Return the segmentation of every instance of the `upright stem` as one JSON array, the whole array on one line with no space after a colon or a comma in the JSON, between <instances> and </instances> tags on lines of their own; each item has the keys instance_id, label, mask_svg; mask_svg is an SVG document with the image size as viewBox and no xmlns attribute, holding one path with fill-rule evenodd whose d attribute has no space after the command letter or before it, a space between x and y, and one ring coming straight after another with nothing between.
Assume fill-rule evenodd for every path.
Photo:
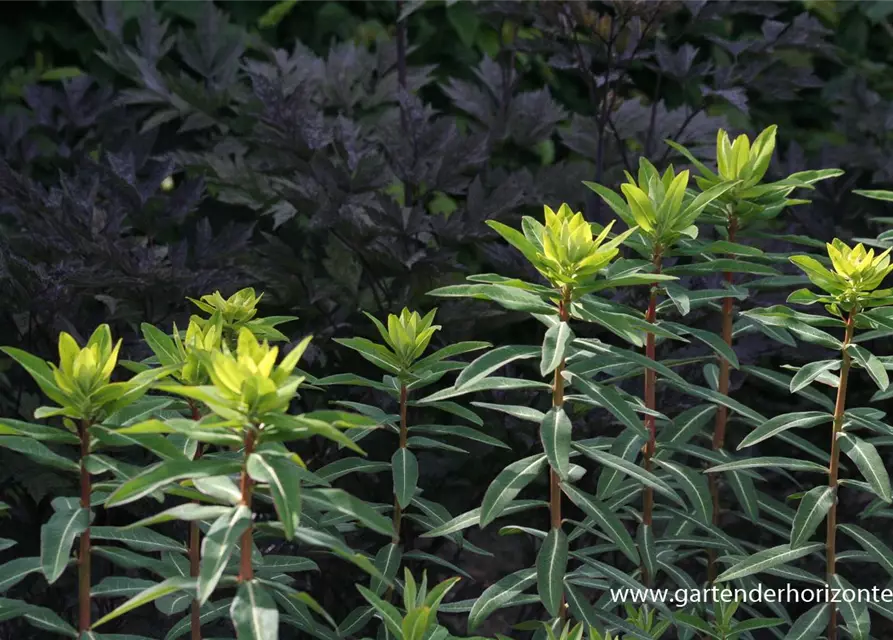
<instances>
[{"instance_id":1,"label":"upright stem","mask_svg":"<svg viewBox=\"0 0 893 640\"><path fill-rule=\"evenodd\" d=\"M829 473L829 486L832 490L833 500L827 519L826 546L826 583L831 584L836 568L836 550L837 500L840 448L838 441L844 422L848 377L850 369L851 359L847 349L852 339L855 325L856 311L851 311L847 319L844 342L841 350L842 362L834 412ZM827 633L827 640L837 640L837 630L836 607L833 601L830 605L830 615Z\"/></svg>"},{"instance_id":2,"label":"upright stem","mask_svg":"<svg viewBox=\"0 0 893 640\"><path fill-rule=\"evenodd\" d=\"M550 512L551 528L557 530L562 529L562 495L559 475L550 466L549 473L550 499ZM564 381L562 375L566 364L564 359L554 371L553 386L553 407L563 407L564 401ZM569 322L569 307L571 300L571 294L570 290L563 290L562 299L559 304L559 315L561 322ZM559 612L560 619L564 621L566 614L563 594Z\"/></svg>"},{"instance_id":3,"label":"upright stem","mask_svg":"<svg viewBox=\"0 0 893 640\"><path fill-rule=\"evenodd\" d=\"M644 450L644 464L645 470L650 472L652 468L652 459L654 455L656 446L656 425L654 416L646 414L645 425L648 431L649 439ZM650 368L645 369L644 393L646 409L656 410L656 372ZM646 486L644 490L643 507L643 525L651 526L653 522L654 492L651 486ZM646 316L646 321L653 324L656 319L657 291L657 283L653 283L651 290L649 304ZM655 334L649 331L646 335L646 357L653 361L656 360ZM660 247L655 247L652 259L656 274L660 274L662 265L662 253ZM645 584L649 585L651 578L643 565L642 570Z\"/></svg>"},{"instance_id":4,"label":"upright stem","mask_svg":"<svg viewBox=\"0 0 893 640\"><path fill-rule=\"evenodd\" d=\"M189 524L189 550L190 576L196 579L199 575L200 567L200 557L201 533L198 522L194 521ZM200 603L198 599L194 599L191 606L191 640L201 640ZM198 421L201 417L197 406L194 402L190 400L189 405L191 412L191 416L194 421ZM198 442L196 452L194 459L199 459L203 453L202 448L202 443Z\"/></svg>"},{"instance_id":5,"label":"upright stem","mask_svg":"<svg viewBox=\"0 0 893 640\"><path fill-rule=\"evenodd\" d=\"M402 449L407 447L408 434L407 415L407 405L408 391L406 385L402 383L400 391L400 432L399 447ZM394 535L393 533L392 543L397 544L400 542L400 530L402 522L402 509L395 493L394 499L393 522Z\"/></svg>"},{"instance_id":6,"label":"upright stem","mask_svg":"<svg viewBox=\"0 0 893 640\"><path fill-rule=\"evenodd\" d=\"M723 299L722 314L722 335L725 343L732 348L732 336L734 313L734 297L728 296ZM723 449L728 415L726 406L719 405L717 409L712 445L714 451ZM720 517L719 480L717 474L708 474L713 507L713 513L712 522L714 526L718 525ZM729 395L730 363L724 358L720 357L720 368L718 392L723 395ZM708 553L708 578L711 584L717 576L716 557L716 552L713 548ZM738 228L738 218L734 215L730 215L727 229L729 242L734 242ZM733 283L733 273L727 271L724 275L726 282L730 287Z\"/></svg>"},{"instance_id":7,"label":"upright stem","mask_svg":"<svg viewBox=\"0 0 893 640\"><path fill-rule=\"evenodd\" d=\"M79 631L83 632L89 630L91 626L91 536L89 525L80 537L78 561L79 591ZM87 466L87 458L90 452L90 440L89 429L90 423L84 419L80 424L79 432L80 442L80 506L89 511L91 507L91 478Z\"/></svg>"},{"instance_id":8,"label":"upright stem","mask_svg":"<svg viewBox=\"0 0 893 640\"><path fill-rule=\"evenodd\" d=\"M247 460L253 451L256 441L256 431L252 428L246 432L244 443L244 457L245 463L242 468L240 485L241 497L241 504L251 509L253 490L253 482L247 471ZM241 537L241 547L239 580L243 582L252 580L254 576L252 560L252 546L253 524L251 522Z\"/></svg>"}]
</instances>

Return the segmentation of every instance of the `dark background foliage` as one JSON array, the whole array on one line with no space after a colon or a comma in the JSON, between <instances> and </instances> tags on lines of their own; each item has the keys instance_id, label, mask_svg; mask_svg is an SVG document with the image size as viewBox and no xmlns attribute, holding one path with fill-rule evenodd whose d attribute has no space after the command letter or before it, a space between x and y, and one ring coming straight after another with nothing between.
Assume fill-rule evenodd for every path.
<instances>
[{"instance_id":1,"label":"dark background foliage","mask_svg":"<svg viewBox=\"0 0 893 640\"><path fill-rule=\"evenodd\" d=\"M265 291L265 313L299 315L288 331L295 340L310 332L316 336L304 367L317 375L348 371L372 375L368 365L332 342L335 337L373 334L361 309L381 317L406 306L426 310L435 302L424 293L473 273L496 271L535 278L514 251L496 239L482 221L494 218L510 223L566 200L600 223L610 216L581 182L588 179L614 186L643 154L660 166L679 160L662 141L670 137L709 157L718 126L751 133L778 123L780 143L773 174L835 165L848 173L811 194L812 204L791 209L760 243L774 251L792 250L781 234L801 234L821 240L876 236L882 206L847 195L852 188L879 188L893 182L893 156L888 124L893 116L893 89L888 64L893 52L890 2L718 2L665 0L652 2L313 2L288 7L268 2L4 2L0 42L0 298L0 344L20 346L51 359L60 329L82 337L103 321L126 340L128 357L139 358L138 322L183 326L190 312L185 297L249 286ZM50 499L68 480L48 472L36 472L14 455L0 452L0 496L13 506L12 517L0 521L0 534L21 541L10 553L34 552ZM473 458L447 451L425 453L423 486L456 513L478 503L492 474L509 459L498 452L472 450ZM538 341L539 328L481 302L442 303L437 342L484 338L498 343ZM459 597L471 597L507 570L531 565L534 548L488 531L470 537L496 555L488 560L420 539L407 544L444 556L473 575ZM40 399L21 373L0 360L1 415L28 418ZM816 357L816 353L785 349L752 332L736 345L741 362L770 367ZM733 375L733 394L764 412L791 411L790 398L741 375ZM341 616L355 576L337 562L313 591ZM534 445L537 437L518 421L487 415L487 429L520 453ZM73 606L73 596L52 596L37 579L19 585L20 595L60 611ZM159 625L158 613L148 606L119 629L145 634ZM382 483L347 488L384 502L391 488ZM589 412L574 426L598 434L600 415ZM661 358L689 357L698 348L665 346ZM516 609L488 622L489 631L506 631ZM623 294L621 301L644 309L642 291ZM662 403L684 410L690 400L667 394ZM336 450L313 451L314 465L333 460ZM717 317L706 313L688 320L716 329ZM0 626L0 637L21 637L19 626ZM768 304L782 299L769 292L747 304ZM383 440L369 454L385 457L391 444ZM864 505L845 502L850 518Z\"/></svg>"}]
</instances>

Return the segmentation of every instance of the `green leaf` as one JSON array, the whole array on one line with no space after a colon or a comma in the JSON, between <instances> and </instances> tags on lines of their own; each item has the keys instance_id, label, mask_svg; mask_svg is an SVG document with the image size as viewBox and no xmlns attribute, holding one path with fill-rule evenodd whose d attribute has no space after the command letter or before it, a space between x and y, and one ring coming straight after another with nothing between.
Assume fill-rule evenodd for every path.
<instances>
[{"instance_id":1,"label":"green leaf","mask_svg":"<svg viewBox=\"0 0 893 640\"><path fill-rule=\"evenodd\" d=\"M751 446L775 436L784 431L794 428L804 428L816 426L831 421L834 417L827 412L811 411L807 412L798 412L780 415L769 420L750 432L737 447L738 450Z\"/></svg>"},{"instance_id":2,"label":"green leaf","mask_svg":"<svg viewBox=\"0 0 893 640\"><path fill-rule=\"evenodd\" d=\"M786 469L794 471L807 471L823 473L827 473L829 469L816 463L805 460L772 456L774 457L761 457L747 458L726 463L707 469L706 472L713 473L728 471L733 471L757 468L765 468Z\"/></svg>"},{"instance_id":3,"label":"green leaf","mask_svg":"<svg viewBox=\"0 0 893 640\"><path fill-rule=\"evenodd\" d=\"M361 585L356 585L362 596L375 610L384 623L388 631L394 635L399 640L403 640L402 621L402 617L396 607L382 599Z\"/></svg>"},{"instance_id":4,"label":"green leaf","mask_svg":"<svg viewBox=\"0 0 893 640\"><path fill-rule=\"evenodd\" d=\"M815 543L793 549L787 544L778 546L760 551L744 559L725 571L717 577L716 582L726 582L769 570L791 562L824 548L823 544Z\"/></svg>"},{"instance_id":5,"label":"green leaf","mask_svg":"<svg viewBox=\"0 0 893 640\"><path fill-rule=\"evenodd\" d=\"M28 437L12 436L0 436L0 447L6 448L21 453L39 464L57 468L72 472L79 472L80 468L78 464L69 459L55 453L44 444Z\"/></svg>"},{"instance_id":6,"label":"green leaf","mask_svg":"<svg viewBox=\"0 0 893 640\"><path fill-rule=\"evenodd\" d=\"M391 543L382 547L376 555L373 562L375 567L379 570L382 575L392 581L397 574L403 556L401 547L397 544ZM381 595L385 590L387 586L386 582L377 578L373 578L370 584L373 591L376 595Z\"/></svg>"},{"instance_id":7,"label":"green leaf","mask_svg":"<svg viewBox=\"0 0 893 640\"><path fill-rule=\"evenodd\" d=\"M271 6L263 15L258 18L257 24L259 28L264 29L273 28L279 25L288 15L297 4L297 0L280 0Z\"/></svg>"},{"instance_id":8,"label":"green leaf","mask_svg":"<svg viewBox=\"0 0 893 640\"><path fill-rule=\"evenodd\" d=\"M685 466L660 458L655 458L654 462L675 478L677 484L686 495L704 524L712 522L713 506L707 479L701 474Z\"/></svg>"},{"instance_id":9,"label":"green leaf","mask_svg":"<svg viewBox=\"0 0 893 640\"><path fill-rule=\"evenodd\" d=\"M487 489L482 502L479 522L481 529L485 527L499 516L524 487L534 480L543 468L547 461L547 457L543 454L538 454L519 460L509 465L500 472Z\"/></svg>"},{"instance_id":10,"label":"green leaf","mask_svg":"<svg viewBox=\"0 0 893 640\"><path fill-rule=\"evenodd\" d=\"M652 526L641 523L638 528L637 533L637 541L640 558L645 569L652 580L655 578L657 562L654 536Z\"/></svg>"},{"instance_id":11,"label":"green leaf","mask_svg":"<svg viewBox=\"0 0 893 640\"><path fill-rule=\"evenodd\" d=\"M177 576L165 580L152 586L131 598L111 612L92 624L93 629L137 608L161 597L179 591L188 591L194 589L195 582L193 578Z\"/></svg>"},{"instance_id":12,"label":"green leaf","mask_svg":"<svg viewBox=\"0 0 893 640\"><path fill-rule=\"evenodd\" d=\"M540 349L535 347L521 346L504 346L492 350L474 360L460 373L455 382L454 387L458 390L472 385L511 362L533 358L540 354Z\"/></svg>"},{"instance_id":13,"label":"green leaf","mask_svg":"<svg viewBox=\"0 0 893 640\"><path fill-rule=\"evenodd\" d=\"M0 566L0 593L4 593L12 587L19 583L28 575L42 570L41 558L37 557L18 557Z\"/></svg>"},{"instance_id":14,"label":"green leaf","mask_svg":"<svg viewBox=\"0 0 893 640\"><path fill-rule=\"evenodd\" d=\"M874 446L852 434L844 433L837 438L841 449L856 465L863 476L868 482L875 494L887 503L893 501L890 479L884 463Z\"/></svg>"},{"instance_id":15,"label":"green leaf","mask_svg":"<svg viewBox=\"0 0 893 640\"><path fill-rule=\"evenodd\" d=\"M242 533L248 529L252 522L251 510L243 505L239 505L231 513L220 517L212 525L203 540L198 580L198 589L197 598L201 605L205 604L213 593L234 550Z\"/></svg>"},{"instance_id":16,"label":"green leaf","mask_svg":"<svg viewBox=\"0 0 893 640\"><path fill-rule=\"evenodd\" d=\"M535 294L520 289L498 284L471 284L469 285L455 285L439 288L429 292L428 295L440 297L467 297L492 301L510 310L531 313L555 315L556 311L555 307L545 302Z\"/></svg>"},{"instance_id":17,"label":"green leaf","mask_svg":"<svg viewBox=\"0 0 893 640\"><path fill-rule=\"evenodd\" d=\"M562 489L569 499L590 517L633 563L638 564L640 560L635 543L620 519L596 498L585 493L573 486L566 483L562 485Z\"/></svg>"},{"instance_id":18,"label":"green leaf","mask_svg":"<svg viewBox=\"0 0 893 640\"><path fill-rule=\"evenodd\" d=\"M491 343L479 341L468 341L457 343L450 345L436 351L430 355L415 362L412 367L412 371L423 371L432 365L449 358L466 353L492 347Z\"/></svg>"},{"instance_id":19,"label":"green leaf","mask_svg":"<svg viewBox=\"0 0 893 640\"><path fill-rule=\"evenodd\" d=\"M553 528L549 532L538 553L536 563L538 592L544 606L552 617L557 617L563 602L563 582L568 560L568 539L562 530Z\"/></svg>"},{"instance_id":20,"label":"green leaf","mask_svg":"<svg viewBox=\"0 0 893 640\"><path fill-rule=\"evenodd\" d=\"M255 580L240 583L230 610L230 616L238 637L253 640L274 640L278 639L279 623L279 611L273 598L267 590Z\"/></svg>"},{"instance_id":21,"label":"green leaf","mask_svg":"<svg viewBox=\"0 0 893 640\"><path fill-rule=\"evenodd\" d=\"M478 525L480 521L481 507L478 507L455 517L449 520L445 520L427 532L421 535L422 538L433 537L446 536L475 525ZM536 500L520 500L512 502L502 510L501 515L508 515L540 507L548 506L548 503Z\"/></svg>"},{"instance_id":22,"label":"green leaf","mask_svg":"<svg viewBox=\"0 0 893 640\"><path fill-rule=\"evenodd\" d=\"M471 632L482 623L494 612L510 604L514 598L520 595L537 582L537 572L533 569L523 569L504 577L486 589L476 600L469 614L468 623L468 631Z\"/></svg>"},{"instance_id":23,"label":"green leaf","mask_svg":"<svg viewBox=\"0 0 893 640\"><path fill-rule=\"evenodd\" d=\"M71 557L71 549L75 539L89 527L91 516L90 511L85 508L57 510L41 528L40 549L41 569L49 583L53 584L63 573Z\"/></svg>"},{"instance_id":24,"label":"green leaf","mask_svg":"<svg viewBox=\"0 0 893 640\"><path fill-rule=\"evenodd\" d=\"M573 383L582 393L607 410L625 426L645 440L649 440L649 433L641 421L620 394L612 387L593 383L577 375L573 375Z\"/></svg>"},{"instance_id":25,"label":"green leaf","mask_svg":"<svg viewBox=\"0 0 893 640\"><path fill-rule=\"evenodd\" d=\"M847 349L854 359L861 367L867 371L872 379L881 391L887 390L889 383L889 377L880 359L863 347L853 344L849 344Z\"/></svg>"},{"instance_id":26,"label":"green leaf","mask_svg":"<svg viewBox=\"0 0 893 640\"><path fill-rule=\"evenodd\" d=\"M572 436L572 424L562 407L553 407L550 411L546 414L540 427L540 435L544 451L550 465L562 480L566 480L570 467L569 459Z\"/></svg>"},{"instance_id":27,"label":"green leaf","mask_svg":"<svg viewBox=\"0 0 893 640\"><path fill-rule=\"evenodd\" d=\"M0 350L8 355L27 371L35 381L46 396L61 406L65 407L69 400L66 395L56 384L52 371L45 361L20 349L9 347L2 347Z\"/></svg>"},{"instance_id":28,"label":"green leaf","mask_svg":"<svg viewBox=\"0 0 893 640\"><path fill-rule=\"evenodd\" d=\"M394 494L401 508L406 509L411 502L415 493L419 476L418 462L414 454L407 448L401 447L396 450L391 459L393 478Z\"/></svg>"},{"instance_id":29,"label":"green leaf","mask_svg":"<svg viewBox=\"0 0 893 640\"><path fill-rule=\"evenodd\" d=\"M334 341L357 352L365 359L378 367L390 373L395 374L400 373L401 366L396 357L385 347L364 338L336 338Z\"/></svg>"},{"instance_id":30,"label":"green leaf","mask_svg":"<svg viewBox=\"0 0 893 640\"><path fill-rule=\"evenodd\" d=\"M91 530L91 537L96 540L110 540L120 542L134 549L147 552L158 552L169 551L177 553L185 551L185 547L181 542L149 529L127 529L108 526L94 526Z\"/></svg>"},{"instance_id":31,"label":"green leaf","mask_svg":"<svg viewBox=\"0 0 893 640\"><path fill-rule=\"evenodd\" d=\"M181 357L174 341L170 336L149 323L141 323L141 331L145 341L157 358L159 363L163 366L171 366L181 364Z\"/></svg>"},{"instance_id":32,"label":"green leaf","mask_svg":"<svg viewBox=\"0 0 893 640\"><path fill-rule=\"evenodd\" d=\"M675 501L681 506L686 506L679 495L665 482L652 473L631 462L613 454L580 444L574 444L574 448L590 458L603 465L616 469L644 485L652 487L657 492Z\"/></svg>"},{"instance_id":33,"label":"green leaf","mask_svg":"<svg viewBox=\"0 0 893 640\"><path fill-rule=\"evenodd\" d=\"M841 597L838 607L846 623L846 628L853 640L867 640L870 628L870 616L866 602ZM854 586L836 572L831 578L831 588L840 590L837 593L855 593Z\"/></svg>"},{"instance_id":34,"label":"green leaf","mask_svg":"<svg viewBox=\"0 0 893 640\"><path fill-rule=\"evenodd\" d=\"M105 578L91 588L91 597L111 597L134 596L151 587L156 586L155 582L148 580L134 578L109 576Z\"/></svg>"},{"instance_id":35,"label":"green leaf","mask_svg":"<svg viewBox=\"0 0 893 640\"><path fill-rule=\"evenodd\" d=\"M717 259L675 266L664 269L664 274L677 276L684 275L697 275L727 273L740 273L771 276L777 276L782 275L775 269L766 265L740 260L721 258Z\"/></svg>"},{"instance_id":36,"label":"green leaf","mask_svg":"<svg viewBox=\"0 0 893 640\"><path fill-rule=\"evenodd\" d=\"M227 598L216 602L207 604L200 609L200 615L199 620L202 625L205 625L220 619L226 615L231 605L231 599ZM189 632L191 623L191 616L186 616L176 623L170 630L164 638L164 640L175 640Z\"/></svg>"},{"instance_id":37,"label":"green leaf","mask_svg":"<svg viewBox=\"0 0 893 640\"><path fill-rule=\"evenodd\" d=\"M230 506L202 505L194 503L188 503L176 506L122 527L123 530L145 527L174 520L189 521L216 519L232 510Z\"/></svg>"},{"instance_id":38,"label":"green leaf","mask_svg":"<svg viewBox=\"0 0 893 640\"><path fill-rule=\"evenodd\" d=\"M540 372L542 376L546 376L552 372L564 361L567 346L575 337L568 323L562 321L553 325L547 330L542 347L542 353L540 367Z\"/></svg>"},{"instance_id":39,"label":"green leaf","mask_svg":"<svg viewBox=\"0 0 893 640\"><path fill-rule=\"evenodd\" d=\"M227 460L199 459L201 460L176 460L160 462L150 467L132 479L124 483L110 495L106 502L106 507L119 506L133 502L169 484L180 480L233 474L241 471L241 466L237 460Z\"/></svg>"},{"instance_id":40,"label":"green leaf","mask_svg":"<svg viewBox=\"0 0 893 640\"><path fill-rule=\"evenodd\" d=\"M794 393L802 389L810 384L825 372L838 370L841 364L839 360L825 360L808 363L799 369L790 382L790 392Z\"/></svg>"},{"instance_id":41,"label":"green leaf","mask_svg":"<svg viewBox=\"0 0 893 640\"><path fill-rule=\"evenodd\" d=\"M315 508L336 512L353 518L366 527L383 535L392 536L394 532L392 523L389 519L378 512L365 502L340 489L309 489L304 492L308 503L313 503Z\"/></svg>"},{"instance_id":42,"label":"green leaf","mask_svg":"<svg viewBox=\"0 0 893 640\"><path fill-rule=\"evenodd\" d=\"M858 543L874 560L876 564L880 566L893 576L893 552L882 541L872 534L858 526L846 524L838 524L838 531L843 532Z\"/></svg>"},{"instance_id":43,"label":"green leaf","mask_svg":"<svg viewBox=\"0 0 893 640\"><path fill-rule=\"evenodd\" d=\"M253 453L248 456L246 468L249 475L254 480L268 485L276 511L283 526L284 535L287 540L293 540L295 528L299 526L301 513L301 470L295 462L288 457L266 453Z\"/></svg>"},{"instance_id":44,"label":"green leaf","mask_svg":"<svg viewBox=\"0 0 893 640\"><path fill-rule=\"evenodd\" d=\"M510 449L510 447L501 441L470 427L450 424L452 425L416 425L409 428L413 432L418 432L451 436L468 439L485 444L501 448Z\"/></svg>"},{"instance_id":45,"label":"green leaf","mask_svg":"<svg viewBox=\"0 0 893 640\"><path fill-rule=\"evenodd\" d=\"M816 529L827 514L834 501L835 490L828 486L818 486L805 493L801 499L793 522L790 543L790 548L797 548L806 544Z\"/></svg>"},{"instance_id":46,"label":"green leaf","mask_svg":"<svg viewBox=\"0 0 893 640\"><path fill-rule=\"evenodd\" d=\"M351 473L376 473L387 470L391 467L386 462L372 461L359 458L353 457L339 459L323 467L316 471L317 476L327 481L332 482Z\"/></svg>"},{"instance_id":47,"label":"green leaf","mask_svg":"<svg viewBox=\"0 0 893 640\"><path fill-rule=\"evenodd\" d=\"M799 617L790 628L783 640L816 640L823 636L828 625L831 603L823 603L813 607Z\"/></svg>"}]
</instances>

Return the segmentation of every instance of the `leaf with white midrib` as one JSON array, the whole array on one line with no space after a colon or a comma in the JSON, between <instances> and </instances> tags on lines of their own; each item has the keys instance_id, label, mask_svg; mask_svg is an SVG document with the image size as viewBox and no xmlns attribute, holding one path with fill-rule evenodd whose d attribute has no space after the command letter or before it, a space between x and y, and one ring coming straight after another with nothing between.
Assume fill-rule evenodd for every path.
<instances>
[{"instance_id":1,"label":"leaf with white midrib","mask_svg":"<svg viewBox=\"0 0 893 640\"><path fill-rule=\"evenodd\" d=\"M508 345L509 346L498 347L484 354L471 362L459 375L454 384L454 388L458 390L467 387L484 378L493 372L514 361L533 358L540 354L540 348L535 347Z\"/></svg>"},{"instance_id":2,"label":"leaf with white midrib","mask_svg":"<svg viewBox=\"0 0 893 640\"><path fill-rule=\"evenodd\" d=\"M417 486L419 474L418 462L415 456L408 448L400 447L394 453L391 461L395 496L400 507L405 509L411 502Z\"/></svg>"},{"instance_id":3,"label":"leaf with white midrib","mask_svg":"<svg viewBox=\"0 0 893 640\"><path fill-rule=\"evenodd\" d=\"M841 449L856 465L871 486L875 494L887 503L893 502L893 493L891 487L889 475L885 467L884 462L873 445L851 434L844 433L840 435L838 439Z\"/></svg>"},{"instance_id":4,"label":"leaf with white midrib","mask_svg":"<svg viewBox=\"0 0 893 640\"><path fill-rule=\"evenodd\" d=\"M575 443L574 448L597 462L616 469L643 484L651 487L659 493L673 500L683 507L684 503L678 494L665 482L653 474L630 462L620 457L601 450Z\"/></svg>"},{"instance_id":5,"label":"leaf with white midrib","mask_svg":"<svg viewBox=\"0 0 893 640\"><path fill-rule=\"evenodd\" d=\"M638 564L639 560L638 550L632 538L618 517L610 510L596 499L573 486L568 484L562 484L562 490L574 503L599 525L603 532L609 536L623 553L633 562Z\"/></svg>"},{"instance_id":6,"label":"leaf with white midrib","mask_svg":"<svg viewBox=\"0 0 893 640\"><path fill-rule=\"evenodd\" d=\"M849 601L845 598L841 598L838 606L842 616L846 624L846 628L853 640L866 640L867 635L870 628L870 618L866 602L853 601ZM853 586L848 581L838 574L832 575L832 587L840 590L839 593L844 593L846 590L853 591Z\"/></svg>"},{"instance_id":7,"label":"leaf with white midrib","mask_svg":"<svg viewBox=\"0 0 893 640\"><path fill-rule=\"evenodd\" d=\"M507 466L493 481L488 488L484 496L481 507L480 524L482 528L497 518L505 508L523 488L533 481L547 461L545 454L537 454L532 456L519 460Z\"/></svg>"},{"instance_id":8,"label":"leaf with white midrib","mask_svg":"<svg viewBox=\"0 0 893 640\"><path fill-rule=\"evenodd\" d=\"M820 637L827 626L830 607L830 603L824 603L815 606L799 617L790 629L784 640L815 640Z\"/></svg>"},{"instance_id":9,"label":"leaf with white midrib","mask_svg":"<svg viewBox=\"0 0 893 640\"><path fill-rule=\"evenodd\" d=\"M788 545L781 545L758 552L742 560L718 576L715 582L726 582L755 574L787 563L805 556L824 547L820 542L793 549Z\"/></svg>"},{"instance_id":10,"label":"leaf with white midrib","mask_svg":"<svg viewBox=\"0 0 893 640\"><path fill-rule=\"evenodd\" d=\"M230 607L230 615L239 638L243 637L252 640L274 640L278 637L279 617L279 612L275 602L270 594L259 584L255 581L242 582Z\"/></svg>"},{"instance_id":11,"label":"leaf with white midrib","mask_svg":"<svg viewBox=\"0 0 893 640\"><path fill-rule=\"evenodd\" d=\"M543 419L540 429L541 441L547 458L551 466L562 480L566 480L570 467L569 458L572 434L572 426L570 420L562 407L553 406Z\"/></svg>"},{"instance_id":12,"label":"leaf with white midrib","mask_svg":"<svg viewBox=\"0 0 893 640\"><path fill-rule=\"evenodd\" d=\"M795 548L806 542L824 518L834 501L834 489L828 486L820 486L812 489L804 495L797 510L792 526L791 541L791 547Z\"/></svg>"},{"instance_id":13,"label":"leaf with white midrib","mask_svg":"<svg viewBox=\"0 0 893 640\"><path fill-rule=\"evenodd\" d=\"M12 560L0 566L0 593L3 593L22 580L28 575L41 570L41 559L38 557L20 557Z\"/></svg>"},{"instance_id":14,"label":"leaf with white midrib","mask_svg":"<svg viewBox=\"0 0 893 640\"><path fill-rule=\"evenodd\" d=\"M707 473L714 473L728 471L736 471L757 468L779 468L797 471L805 471L827 473L829 469L813 462L799 459L773 456L768 456L764 457L756 457L743 459L721 464L707 469Z\"/></svg>"},{"instance_id":15,"label":"leaf with white midrib","mask_svg":"<svg viewBox=\"0 0 893 640\"><path fill-rule=\"evenodd\" d=\"M41 527L40 554L42 571L51 585L61 576L70 559L72 545L79 534L83 533L88 527L90 523L90 513L88 509L80 508L72 510L56 511L47 523Z\"/></svg>"},{"instance_id":16,"label":"leaf with white midrib","mask_svg":"<svg viewBox=\"0 0 893 640\"><path fill-rule=\"evenodd\" d=\"M876 563L880 565L893 577L893 552L879 539L875 536L862 528L855 525L845 524L839 524L837 530L844 533L859 543L859 545L875 559Z\"/></svg>"},{"instance_id":17,"label":"leaf with white midrib","mask_svg":"<svg viewBox=\"0 0 893 640\"><path fill-rule=\"evenodd\" d=\"M832 420L833 416L830 413L815 411L784 414L773 418L756 428L743 439L736 449L740 450L771 438L788 429L813 427Z\"/></svg>"},{"instance_id":18,"label":"leaf with white midrib","mask_svg":"<svg viewBox=\"0 0 893 640\"><path fill-rule=\"evenodd\" d=\"M553 325L547 330L542 347L542 351L540 367L540 373L544 377L555 370L565 358L565 353L568 343L573 340L574 336L567 322L562 321Z\"/></svg>"},{"instance_id":19,"label":"leaf with white midrib","mask_svg":"<svg viewBox=\"0 0 893 640\"><path fill-rule=\"evenodd\" d=\"M493 612L510 603L514 597L521 594L536 582L537 574L536 569L523 569L504 577L486 589L474 603L468 617L468 631L472 631L478 626Z\"/></svg>"},{"instance_id":20,"label":"leaf with white midrib","mask_svg":"<svg viewBox=\"0 0 893 640\"><path fill-rule=\"evenodd\" d=\"M536 559L538 592L548 612L554 617L558 616L563 594L562 585L567 566L568 550L568 539L562 530L553 528L549 532L541 547Z\"/></svg>"}]
</instances>

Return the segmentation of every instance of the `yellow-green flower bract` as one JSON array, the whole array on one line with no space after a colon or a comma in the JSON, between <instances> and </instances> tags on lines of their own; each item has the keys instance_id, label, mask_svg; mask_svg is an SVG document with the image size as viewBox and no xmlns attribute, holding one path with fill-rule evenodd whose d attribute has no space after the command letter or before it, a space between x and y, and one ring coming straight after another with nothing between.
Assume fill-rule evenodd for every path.
<instances>
[{"instance_id":1,"label":"yellow-green flower bract","mask_svg":"<svg viewBox=\"0 0 893 640\"><path fill-rule=\"evenodd\" d=\"M259 342L252 332L245 327L239 331L235 353L225 347L210 354L207 359L207 369L212 383L225 399L238 404L239 411L249 416L255 414L259 415L273 411L284 411L304 378L290 377L312 336L305 337L277 366L279 347L271 347L266 340Z\"/></svg>"},{"instance_id":2,"label":"yellow-green flower bract","mask_svg":"<svg viewBox=\"0 0 893 640\"><path fill-rule=\"evenodd\" d=\"M499 222L487 221L488 225L524 254L534 267L556 288L577 288L589 282L618 255L620 245L636 229L631 229L606 242L613 226L613 221L595 235L591 226L579 212L575 213L567 204L562 204L557 212L545 205L544 210L545 225L528 216L523 219L523 234Z\"/></svg>"},{"instance_id":3,"label":"yellow-green flower bract","mask_svg":"<svg viewBox=\"0 0 893 640\"><path fill-rule=\"evenodd\" d=\"M212 353L221 349L223 343L222 334L222 321L219 316L214 317L209 321L205 321L193 315L183 338L175 325L173 327L173 338L182 363L181 369L177 377L186 384L199 384L206 380L207 376L202 365L201 353Z\"/></svg>"},{"instance_id":4,"label":"yellow-green flower bract","mask_svg":"<svg viewBox=\"0 0 893 640\"><path fill-rule=\"evenodd\" d=\"M228 298L224 298L219 291L208 295L202 296L200 300L187 298L203 311L213 316L218 313L227 327L236 327L247 322L257 315L257 306L264 294L256 295L254 288L246 288L237 292ZM202 323L207 321L201 319L197 320Z\"/></svg>"},{"instance_id":5,"label":"yellow-green flower bract","mask_svg":"<svg viewBox=\"0 0 893 640\"><path fill-rule=\"evenodd\" d=\"M59 351L59 367L52 363L48 363L53 375L54 380L59 389L74 400L85 402L96 392L108 385L117 362L121 343L120 339L113 345L109 325L102 325L94 331L85 347L81 348L73 337L65 332L60 333L58 345Z\"/></svg>"},{"instance_id":6,"label":"yellow-green flower bract","mask_svg":"<svg viewBox=\"0 0 893 640\"><path fill-rule=\"evenodd\" d=\"M417 312L404 308L399 315L390 314L387 321L387 328L371 314L365 313L375 325L386 344L396 356L402 366L408 367L423 354L430 342L435 332L441 329L441 325L433 325L434 318L437 310L433 309L423 317Z\"/></svg>"},{"instance_id":7,"label":"yellow-green flower bract","mask_svg":"<svg viewBox=\"0 0 893 640\"><path fill-rule=\"evenodd\" d=\"M829 295L824 297L816 297L806 290L796 291L790 295L789 301L808 303L821 302L829 304L829 311L836 314L838 306L847 311L857 307L876 306L882 300L887 300L893 292L889 290L878 290L886 277L893 269L890 258L890 248L876 256L873 249L866 249L861 243L852 248L837 238L825 246L832 265L831 271L814 258L804 255L793 256L789 259L804 272L812 283Z\"/></svg>"}]
</instances>

